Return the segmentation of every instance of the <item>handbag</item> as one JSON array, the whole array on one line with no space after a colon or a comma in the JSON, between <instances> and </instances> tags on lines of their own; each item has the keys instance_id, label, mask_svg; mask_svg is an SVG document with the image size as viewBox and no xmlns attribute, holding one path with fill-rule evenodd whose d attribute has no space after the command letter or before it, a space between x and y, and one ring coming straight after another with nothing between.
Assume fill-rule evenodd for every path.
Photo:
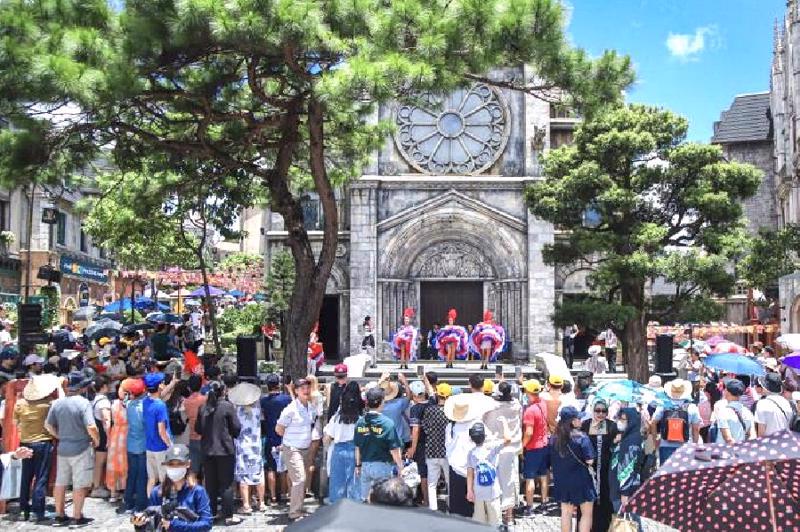
<instances>
[{"instance_id":1,"label":"handbag","mask_svg":"<svg viewBox=\"0 0 800 532\"><path fill-rule=\"evenodd\" d=\"M570 444L566 444L568 449L573 458L586 468L590 476L593 485L598 486L596 473L594 469L588 464L577 456L569 445Z\"/></svg>"},{"instance_id":2,"label":"handbag","mask_svg":"<svg viewBox=\"0 0 800 532\"><path fill-rule=\"evenodd\" d=\"M20 495L22 471L22 460L14 459L11 454L7 454L1 458L3 467L2 482L0 486L0 500L6 500L17 499Z\"/></svg>"},{"instance_id":3,"label":"handbag","mask_svg":"<svg viewBox=\"0 0 800 532\"><path fill-rule=\"evenodd\" d=\"M610 532L640 532L639 524L629 518L629 514L614 514L612 517L611 523L608 530Z\"/></svg>"}]
</instances>

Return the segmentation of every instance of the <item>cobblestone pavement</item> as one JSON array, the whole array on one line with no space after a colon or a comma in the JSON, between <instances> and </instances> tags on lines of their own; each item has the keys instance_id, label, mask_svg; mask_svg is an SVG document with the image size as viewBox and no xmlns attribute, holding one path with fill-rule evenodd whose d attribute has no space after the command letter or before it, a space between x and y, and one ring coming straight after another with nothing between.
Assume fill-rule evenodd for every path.
<instances>
[{"instance_id":1,"label":"cobblestone pavement","mask_svg":"<svg viewBox=\"0 0 800 532\"><path fill-rule=\"evenodd\" d=\"M85 505L85 515L94 519L93 523L79 530L94 531L132 532L134 527L130 524L130 516L120 516L115 513L115 507L105 501L97 499L88 499ZM243 519L243 523L232 527L214 526L214 530L230 530L231 532L282 531L288 523L286 515L287 507L283 505L269 507L268 511L262 514L247 516L240 515ZM558 516L536 516L521 520L511 529L515 532L560 532ZM0 516L0 531L41 532L59 530L50 524L37 525L31 522L21 522L12 505L11 513ZM644 520L644 532L674 532L674 529L652 521ZM312 499L308 499L306 508L312 512L318 507ZM67 514L71 516L71 509L68 505ZM47 501L52 504L52 498Z\"/></svg>"}]
</instances>

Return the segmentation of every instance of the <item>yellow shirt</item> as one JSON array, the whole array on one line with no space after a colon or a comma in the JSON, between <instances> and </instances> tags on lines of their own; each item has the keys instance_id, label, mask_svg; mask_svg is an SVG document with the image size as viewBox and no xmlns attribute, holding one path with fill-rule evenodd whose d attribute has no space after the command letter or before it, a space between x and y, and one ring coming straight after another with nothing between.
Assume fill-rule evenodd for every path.
<instances>
[{"instance_id":1,"label":"yellow shirt","mask_svg":"<svg viewBox=\"0 0 800 532\"><path fill-rule=\"evenodd\" d=\"M28 401L23 398L19 398L15 405L13 417L19 428L20 438L20 443L33 443L53 440L53 436L43 427L53 400L47 398L36 401Z\"/></svg>"}]
</instances>

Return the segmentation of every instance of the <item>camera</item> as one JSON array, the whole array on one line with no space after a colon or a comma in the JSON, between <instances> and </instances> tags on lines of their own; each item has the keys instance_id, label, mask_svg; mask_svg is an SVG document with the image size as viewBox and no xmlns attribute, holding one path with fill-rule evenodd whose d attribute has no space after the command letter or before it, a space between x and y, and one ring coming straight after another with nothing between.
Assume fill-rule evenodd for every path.
<instances>
[{"instance_id":1,"label":"camera","mask_svg":"<svg viewBox=\"0 0 800 532\"><path fill-rule=\"evenodd\" d=\"M168 500L163 502L161 506L153 506L147 507L143 513L136 516L138 517L143 515L147 518L145 524L134 528L138 532L156 532L161 530L161 524L162 520L170 521L177 517L186 521L192 522L198 520L198 515L190 509L185 507L179 506L176 500Z\"/></svg>"}]
</instances>

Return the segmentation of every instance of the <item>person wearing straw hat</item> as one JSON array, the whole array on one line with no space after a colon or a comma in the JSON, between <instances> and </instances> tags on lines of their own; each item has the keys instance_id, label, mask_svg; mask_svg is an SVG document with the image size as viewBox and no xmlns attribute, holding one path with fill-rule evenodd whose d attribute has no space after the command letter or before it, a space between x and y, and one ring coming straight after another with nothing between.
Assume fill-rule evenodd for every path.
<instances>
[{"instance_id":1,"label":"person wearing straw hat","mask_svg":"<svg viewBox=\"0 0 800 532\"><path fill-rule=\"evenodd\" d=\"M483 413L474 398L492 400L479 393L465 393L452 396L445 401L443 409L445 416L452 422L445 432L445 440L446 456L449 468L448 480L449 488L449 512L465 517L472 518L474 511L474 506L472 502L467 500L467 467L468 453L474 445L469 435L469 429L475 422L480 420Z\"/></svg>"},{"instance_id":2,"label":"person wearing straw hat","mask_svg":"<svg viewBox=\"0 0 800 532\"><path fill-rule=\"evenodd\" d=\"M689 381L681 379L674 379L664 384L664 390L675 404L666 408L661 405L656 409L652 417L652 430L660 436L659 447L659 457L662 466L678 448L688 442L699 442L699 433L702 422L698 408L695 404L691 403L692 385Z\"/></svg>"},{"instance_id":3,"label":"person wearing straw hat","mask_svg":"<svg viewBox=\"0 0 800 532\"><path fill-rule=\"evenodd\" d=\"M261 397L261 389L252 383L242 382L231 388L228 394L228 399L236 408L236 413L241 426L241 430L235 441L236 449L236 459L234 475L235 481L239 483L242 506L241 513L250 514L254 511L250 503L250 488L255 487L257 502L255 510L262 513L266 508L265 499L264 468L262 463L261 448L261 410L258 403Z\"/></svg>"},{"instance_id":4,"label":"person wearing straw hat","mask_svg":"<svg viewBox=\"0 0 800 532\"><path fill-rule=\"evenodd\" d=\"M20 445L31 449L32 457L23 459L20 494L20 506L25 522L29 519L32 510L38 523L46 520L45 507L45 499L53 446L53 436L45 429L45 421L57 392L60 388L61 379L50 374L33 376L23 390L23 397L16 402L13 413L13 418L19 429ZM34 492L30 492L32 483Z\"/></svg>"}]
</instances>

